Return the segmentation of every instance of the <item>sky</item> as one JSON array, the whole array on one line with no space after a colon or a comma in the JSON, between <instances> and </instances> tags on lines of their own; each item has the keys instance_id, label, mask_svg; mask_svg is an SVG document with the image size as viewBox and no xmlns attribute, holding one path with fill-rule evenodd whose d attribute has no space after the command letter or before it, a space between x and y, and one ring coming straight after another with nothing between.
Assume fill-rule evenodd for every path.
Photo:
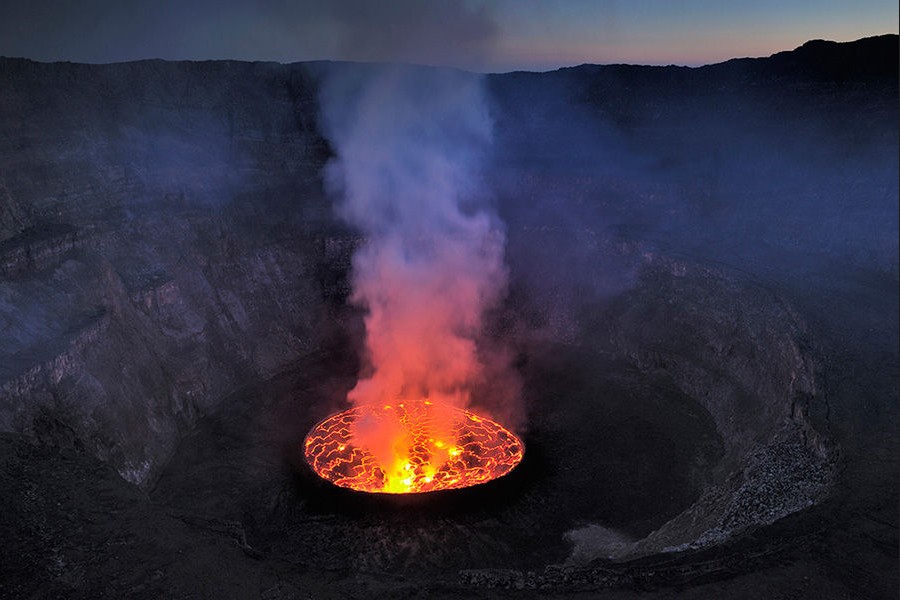
<instances>
[{"instance_id":1,"label":"sky","mask_svg":"<svg viewBox=\"0 0 900 600\"><path fill-rule=\"evenodd\" d=\"M154 58L173 60L235 59L286 62L317 60L389 61L449 66L475 71L546 70L585 63L676 64L694 66L749 56L764 56L794 48L811 39L849 41L863 37L898 32L898 4L896 0L290 0L157 0L29 0L0 2L0 56L18 56L36 60L102 63Z\"/></svg>"}]
</instances>

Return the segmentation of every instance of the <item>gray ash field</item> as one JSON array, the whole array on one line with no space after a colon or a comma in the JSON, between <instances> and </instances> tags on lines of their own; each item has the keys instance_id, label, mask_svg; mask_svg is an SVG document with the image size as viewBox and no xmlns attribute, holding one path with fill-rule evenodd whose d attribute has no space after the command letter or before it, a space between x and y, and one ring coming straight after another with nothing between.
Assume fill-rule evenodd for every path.
<instances>
[{"instance_id":1,"label":"gray ash field","mask_svg":"<svg viewBox=\"0 0 900 600\"><path fill-rule=\"evenodd\" d=\"M369 495L335 487L317 477L303 460L302 440L312 425L343 407L363 365L363 313L349 304L351 256L366 238L335 219L322 170L335 153L321 130L318 86L331 65L222 62L82 65L0 58L0 535L0 598L333 598L408 597L893 598L898 590L898 38L884 36L845 44L811 42L791 52L694 69L611 66L486 76L494 128L493 155L483 183L505 227L509 288L486 320L487 337L510 348L524 391L514 421L527 449L522 464L503 478L472 488L409 496ZM495 414L499 406L484 392L473 403Z\"/></svg>"}]
</instances>

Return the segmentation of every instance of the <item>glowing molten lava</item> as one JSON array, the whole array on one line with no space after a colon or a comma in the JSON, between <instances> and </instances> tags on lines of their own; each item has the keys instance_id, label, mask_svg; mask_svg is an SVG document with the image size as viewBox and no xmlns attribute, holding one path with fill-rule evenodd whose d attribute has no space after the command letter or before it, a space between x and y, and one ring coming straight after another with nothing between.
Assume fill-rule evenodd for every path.
<instances>
[{"instance_id":1,"label":"glowing molten lava","mask_svg":"<svg viewBox=\"0 0 900 600\"><path fill-rule=\"evenodd\" d=\"M517 436L494 421L466 410L425 401L401 403L381 406L361 405L331 416L315 426L306 437L304 444L305 458L318 475L336 485L366 492L397 493L417 493L473 486L505 475L521 461L524 451L523 444Z\"/></svg>"}]
</instances>

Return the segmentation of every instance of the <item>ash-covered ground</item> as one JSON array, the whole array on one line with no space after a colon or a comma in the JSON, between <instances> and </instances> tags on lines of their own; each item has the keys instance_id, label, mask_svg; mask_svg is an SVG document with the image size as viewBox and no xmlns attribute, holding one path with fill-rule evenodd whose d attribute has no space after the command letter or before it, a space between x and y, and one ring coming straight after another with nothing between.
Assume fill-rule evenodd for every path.
<instances>
[{"instance_id":1,"label":"ash-covered ground","mask_svg":"<svg viewBox=\"0 0 900 600\"><path fill-rule=\"evenodd\" d=\"M898 183L897 35L844 44L817 42L765 59L731 61L699 69L616 66L488 76L495 141L484 184L506 229L510 286L504 304L490 315L488 335L509 344L523 382L525 461L509 476L481 487L418 497L375 497L334 489L303 465L300 443L310 425L343 405L360 367L361 314L347 305L349 257L363 239L335 219L321 170L333 153L319 126L318 86L328 65L157 61L92 66L0 59L0 534L0 596L12 598L223 598L468 597L891 598L898 590Z\"/></svg>"}]
</instances>

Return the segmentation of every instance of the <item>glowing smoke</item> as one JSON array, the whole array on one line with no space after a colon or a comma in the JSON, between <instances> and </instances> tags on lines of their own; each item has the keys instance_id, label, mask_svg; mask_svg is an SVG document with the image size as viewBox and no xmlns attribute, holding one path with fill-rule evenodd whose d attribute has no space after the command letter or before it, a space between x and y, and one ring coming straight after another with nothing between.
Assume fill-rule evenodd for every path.
<instances>
[{"instance_id":1,"label":"glowing smoke","mask_svg":"<svg viewBox=\"0 0 900 600\"><path fill-rule=\"evenodd\" d=\"M329 78L323 89L323 107L326 132L339 156L329 164L326 173L328 188L337 195L339 215L366 235L366 243L354 255L352 277L352 301L366 309L367 354L371 369L348 395L355 404L383 404L405 399L425 398L461 407L468 404L473 388L485 385L487 361L491 371L503 370L503 361L489 360L479 347L485 311L496 305L505 291L507 275L504 260L505 235L495 216L485 208L479 173L491 143L491 123L481 76L449 70L394 66L344 66ZM358 435L365 435L366 424L359 423Z\"/></svg>"}]
</instances>

